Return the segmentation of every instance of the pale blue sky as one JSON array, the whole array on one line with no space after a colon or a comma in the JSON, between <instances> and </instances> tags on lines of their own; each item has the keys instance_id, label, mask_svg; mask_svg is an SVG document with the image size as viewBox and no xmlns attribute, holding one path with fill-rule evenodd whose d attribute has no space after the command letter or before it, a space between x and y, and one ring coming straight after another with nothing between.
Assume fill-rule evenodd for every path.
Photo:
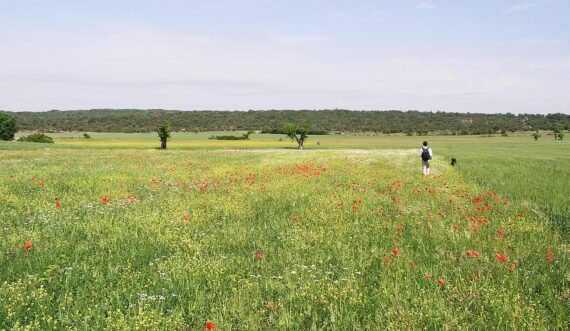
<instances>
[{"instance_id":1,"label":"pale blue sky","mask_svg":"<svg viewBox=\"0 0 570 331\"><path fill-rule=\"evenodd\" d=\"M403 0L351 1L206 0L202 1L161 0L104 1L0 0L0 109L12 111L31 111L104 108L227 109L317 109L328 108L367 109L388 109L461 112L570 113L570 0L493 1L489 0L407 1Z\"/></svg>"}]
</instances>

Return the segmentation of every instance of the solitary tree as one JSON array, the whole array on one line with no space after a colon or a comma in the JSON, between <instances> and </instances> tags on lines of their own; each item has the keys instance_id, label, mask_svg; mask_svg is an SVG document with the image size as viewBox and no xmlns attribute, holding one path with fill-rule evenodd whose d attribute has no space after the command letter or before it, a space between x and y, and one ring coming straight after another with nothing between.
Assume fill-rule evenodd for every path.
<instances>
[{"instance_id":1,"label":"solitary tree","mask_svg":"<svg viewBox=\"0 0 570 331\"><path fill-rule=\"evenodd\" d=\"M304 142L308 137L308 135L309 131L307 126L306 125L302 128L298 128L296 124L295 124L288 123L283 126L283 132L287 137L291 139L291 141L296 141L298 144L298 149L302 150L303 148Z\"/></svg>"},{"instance_id":2,"label":"solitary tree","mask_svg":"<svg viewBox=\"0 0 570 331\"><path fill-rule=\"evenodd\" d=\"M532 135L534 137L535 141L539 140L537 139L541 137L541 133L540 135L538 128Z\"/></svg>"},{"instance_id":3,"label":"solitary tree","mask_svg":"<svg viewBox=\"0 0 570 331\"><path fill-rule=\"evenodd\" d=\"M0 112L0 140L4 140L9 141L14 139L15 134L17 131L17 127L16 120L14 116L4 112Z\"/></svg>"},{"instance_id":4,"label":"solitary tree","mask_svg":"<svg viewBox=\"0 0 570 331\"><path fill-rule=\"evenodd\" d=\"M552 128L554 136L554 138L556 141L559 137L560 133L562 133L563 129L563 127L561 123L559 122L555 122L557 123L554 123ZM560 140L562 140L561 138ZM563 135L564 137L564 134Z\"/></svg>"},{"instance_id":5,"label":"solitary tree","mask_svg":"<svg viewBox=\"0 0 570 331\"><path fill-rule=\"evenodd\" d=\"M169 122L165 120L158 124L155 129L161 141L161 149L167 149L167 139L170 138L170 122Z\"/></svg>"}]
</instances>

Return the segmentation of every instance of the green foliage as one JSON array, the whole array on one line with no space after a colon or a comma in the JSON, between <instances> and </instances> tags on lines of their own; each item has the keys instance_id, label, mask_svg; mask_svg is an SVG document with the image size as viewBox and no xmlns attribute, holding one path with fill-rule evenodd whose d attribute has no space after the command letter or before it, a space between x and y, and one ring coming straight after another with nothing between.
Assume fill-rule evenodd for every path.
<instances>
[{"instance_id":1,"label":"green foliage","mask_svg":"<svg viewBox=\"0 0 570 331\"><path fill-rule=\"evenodd\" d=\"M553 134L554 136L554 140L558 140L561 132L562 132L564 128L561 122L555 122L552 127ZM561 138L560 140L562 140Z\"/></svg>"},{"instance_id":2,"label":"green foliage","mask_svg":"<svg viewBox=\"0 0 570 331\"><path fill-rule=\"evenodd\" d=\"M164 120L156 126L155 130L158 134L159 137L161 141L161 149L167 149L167 143L168 137L169 139L171 135L170 126L170 122Z\"/></svg>"},{"instance_id":3,"label":"green foliage","mask_svg":"<svg viewBox=\"0 0 570 331\"><path fill-rule=\"evenodd\" d=\"M536 142L537 141L539 140L537 139L541 137L541 135L537 129L532 135Z\"/></svg>"},{"instance_id":4,"label":"green foliage","mask_svg":"<svg viewBox=\"0 0 570 331\"><path fill-rule=\"evenodd\" d=\"M395 133L412 132L416 134L474 134L479 135L497 132L501 129L508 131L518 131L551 130L553 123L560 122L566 129L570 128L570 116L565 114L550 114L546 115L532 114L489 114L404 111L353 111L340 109L326 110L293 110L241 111L186 111L125 109L121 110L107 109L91 110L36 112L24 112L14 113L21 129L45 132L74 131L109 132L153 132L158 121L165 119L176 124L176 130L188 132L262 130L263 133L283 134L282 123L297 123L301 125L311 122L311 134L316 135L341 132L356 132Z\"/></svg>"},{"instance_id":5,"label":"green foliage","mask_svg":"<svg viewBox=\"0 0 570 331\"><path fill-rule=\"evenodd\" d=\"M242 134L242 136L225 135L217 136L212 135L212 136L207 139L220 140L249 140L249 136L252 132L253 131L249 131L246 133Z\"/></svg>"},{"instance_id":6,"label":"green foliage","mask_svg":"<svg viewBox=\"0 0 570 331\"><path fill-rule=\"evenodd\" d=\"M296 141L298 144L298 149L303 149L305 140L308 138L309 129L307 125L306 124L303 128L299 128L296 124L289 123L286 123L283 127L282 132L292 141Z\"/></svg>"},{"instance_id":7,"label":"green foliage","mask_svg":"<svg viewBox=\"0 0 570 331\"><path fill-rule=\"evenodd\" d=\"M83 133L83 137L86 139L90 139L92 137L87 133Z\"/></svg>"},{"instance_id":8,"label":"green foliage","mask_svg":"<svg viewBox=\"0 0 570 331\"><path fill-rule=\"evenodd\" d=\"M558 138L559 140L563 140L564 136L565 136L565 132L564 131L560 131L558 134Z\"/></svg>"},{"instance_id":9,"label":"green foliage","mask_svg":"<svg viewBox=\"0 0 570 331\"><path fill-rule=\"evenodd\" d=\"M160 139L163 140L170 138L171 136L170 122L165 120L163 120L163 121L156 125L155 131L157 132Z\"/></svg>"},{"instance_id":10,"label":"green foliage","mask_svg":"<svg viewBox=\"0 0 570 331\"><path fill-rule=\"evenodd\" d=\"M42 133L34 133L29 135L25 136L19 138L18 141L23 142L27 142L46 143L54 143L53 138L50 137Z\"/></svg>"},{"instance_id":11,"label":"green foliage","mask_svg":"<svg viewBox=\"0 0 570 331\"><path fill-rule=\"evenodd\" d=\"M0 140L8 141L13 140L16 133L18 129L15 116L5 112L0 112Z\"/></svg>"}]
</instances>

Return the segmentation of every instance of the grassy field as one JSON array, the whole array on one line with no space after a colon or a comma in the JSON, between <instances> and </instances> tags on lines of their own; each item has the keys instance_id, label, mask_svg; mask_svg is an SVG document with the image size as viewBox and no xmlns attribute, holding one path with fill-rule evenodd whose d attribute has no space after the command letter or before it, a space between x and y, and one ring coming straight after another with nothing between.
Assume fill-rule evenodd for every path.
<instances>
[{"instance_id":1,"label":"grassy field","mask_svg":"<svg viewBox=\"0 0 570 331\"><path fill-rule=\"evenodd\" d=\"M274 135L252 135L252 141L224 142L208 140L210 134L174 134L169 151L160 151L154 134L92 134L93 139L82 139L79 134L58 134L54 146L25 143L0 143L0 299L0 329L208 329L231 330L282 329L297 330L320 329L567 329L570 312L570 275L567 233L569 219L568 206L568 143L543 139L536 143L529 136L497 137L428 137L436 155L430 178L421 177L416 149L424 138L399 136L313 136L303 152L296 151L293 144ZM459 159L456 168L448 165L450 156Z\"/></svg>"}]
</instances>

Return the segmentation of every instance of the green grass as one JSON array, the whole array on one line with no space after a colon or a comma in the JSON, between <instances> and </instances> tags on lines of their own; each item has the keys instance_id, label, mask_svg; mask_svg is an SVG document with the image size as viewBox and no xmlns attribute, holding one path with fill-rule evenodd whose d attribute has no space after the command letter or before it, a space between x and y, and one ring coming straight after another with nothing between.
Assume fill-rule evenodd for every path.
<instances>
[{"instance_id":1,"label":"green grass","mask_svg":"<svg viewBox=\"0 0 570 331\"><path fill-rule=\"evenodd\" d=\"M278 136L260 136L243 149L227 141L228 150L187 133L169 152L138 145L143 139L155 144L154 135L91 134L102 145L65 145L65 137L55 135L56 145L0 143L0 303L0 328L61 329L202 329L209 320L220 330L300 329L566 329L570 307L568 248L559 228L550 226L544 203L552 202L551 208L565 206L547 198L559 195L540 186L541 194L531 195L528 184L536 181L505 180L513 166L502 157L517 161L528 148L533 149L517 167L542 183L561 183L568 175L568 169L542 164L548 158L561 164L568 158L566 142L541 141L531 146L530 137L428 137L435 153L432 178L422 178L415 149L424 138L396 136L325 136L303 153L290 149L291 142L277 142ZM459 158L458 168L447 165L450 156ZM468 256L465 250L476 250L480 256ZM31 239L33 244L28 252L23 244ZM503 262L496 258L497 252L510 260ZM261 138L279 146L271 148Z\"/></svg>"}]
</instances>

